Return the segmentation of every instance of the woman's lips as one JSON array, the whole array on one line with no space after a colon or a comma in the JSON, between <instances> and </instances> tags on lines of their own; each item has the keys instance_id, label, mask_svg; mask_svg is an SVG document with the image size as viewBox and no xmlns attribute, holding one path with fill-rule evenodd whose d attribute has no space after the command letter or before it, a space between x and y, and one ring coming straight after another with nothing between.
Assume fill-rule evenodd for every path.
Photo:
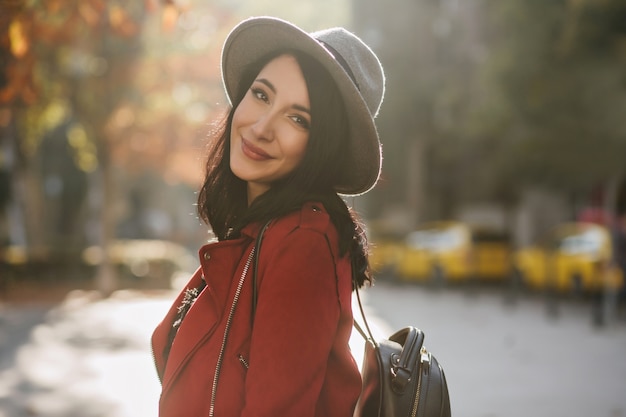
<instances>
[{"instance_id":1,"label":"woman's lips","mask_svg":"<svg viewBox=\"0 0 626 417\"><path fill-rule=\"evenodd\" d=\"M269 154L260 148L253 145L249 142L243 138L242 139L241 147L243 153L252 160L261 161L273 158Z\"/></svg>"}]
</instances>

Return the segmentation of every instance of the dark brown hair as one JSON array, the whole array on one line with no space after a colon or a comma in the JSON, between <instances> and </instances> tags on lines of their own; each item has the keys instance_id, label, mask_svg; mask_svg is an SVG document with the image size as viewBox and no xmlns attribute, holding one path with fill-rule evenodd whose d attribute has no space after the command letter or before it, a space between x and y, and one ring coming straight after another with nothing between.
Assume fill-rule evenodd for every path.
<instances>
[{"instance_id":1,"label":"dark brown hair","mask_svg":"<svg viewBox=\"0 0 626 417\"><path fill-rule=\"evenodd\" d=\"M210 225L217 238L221 240L238 235L242 227L251 222L264 222L299 209L304 202L317 201L323 204L339 234L339 245L342 256L349 252L359 285L371 280L367 254L367 239L357 215L334 190L335 181L343 168L342 157L347 151L346 140L349 130L344 103L334 82L328 73L312 58L296 51L277 51L247 68L232 99L233 106L212 136L206 166L206 175L198 197L198 212L201 218ZM265 65L274 58L283 54L289 54L295 57L302 71L307 85L311 107L311 121L310 134L303 160L288 176L275 182L269 190L254 200L248 208L246 183L234 175L230 168L230 131L234 110L243 98L254 79Z\"/></svg>"}]
</instances>

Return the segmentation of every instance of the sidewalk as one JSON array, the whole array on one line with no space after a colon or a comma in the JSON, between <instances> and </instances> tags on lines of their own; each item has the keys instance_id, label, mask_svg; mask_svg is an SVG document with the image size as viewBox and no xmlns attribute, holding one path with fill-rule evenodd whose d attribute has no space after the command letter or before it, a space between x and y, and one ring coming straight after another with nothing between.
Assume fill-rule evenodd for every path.
<instances>
[{"instance_id":1,"label":"sidewalk","mask_svg":"<svg viewBox=\"0 0 626 417\"><path fill-rule=\"evenodd\" d=\"M59 306L47 312L42 323L34 327L28 340L15 339L15 343L26 342L20 346L14 346L15 358L1 358L3 366L0 372L0 417L44 416L49 417L117 417L156 416L160 386L153 366L149 342L150 334L169 306L174 293L170 291L118 291L107 299L99 299L95 292L78 290L70 293ZM11 326L11 322L24 321L23 314L36 311L38 307L22 308L0 305L0 339L5 343L21 331L19 325Z\"/></svg>"}]
</instances>

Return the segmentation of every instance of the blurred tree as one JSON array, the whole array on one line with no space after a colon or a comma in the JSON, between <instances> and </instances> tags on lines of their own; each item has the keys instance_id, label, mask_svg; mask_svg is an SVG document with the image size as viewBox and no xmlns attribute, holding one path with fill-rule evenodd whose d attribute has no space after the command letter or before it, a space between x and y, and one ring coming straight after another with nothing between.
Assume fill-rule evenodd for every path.
<instances>
[{"instance_id":1,"label":"blurred tree","mask_svg":"<svg viewBox=\"0 0 626 417\"><path fill-rule=\"evenodd\" d=\"M410 213L406 228L410 229L416 222L450 216L459 196L459 189L470 188L463 177L463 187L457 182L468 159L464 145L468 135L466 129L478 95L474 80L484 54L484 47L480 36L481 10L477 2L421 0L416 1L396 0L386 2L355 0L353 4L354 22L358 31L377 52L383 64L387 77L387 91L378 121L384 153L383 175L380 183L371 194L372 216L382 215L390 205L407 205Z\"/></svg>"},{"instance_id":2,"label":"blurred tree","mask_svg":"<svg viewBox=\"0 0 626 417\"><path fill-rule=\"evenodd\" d=\"M134 64L141 51L143 25L148 11L158 8L156 0L135 1L126 3L96 0L10 1L3 0L0 4L0 55L3 65L0 77L0 102L3 126L3 140L12 140L21 165L14 172L22 176L24 194L22 203L28 228L28 242L33 254L41 247L54 251L51 257L63 256L63 251L75 249L76 234L75 230L86 192L86 182L74 181L91 173L102 180L94 183L101 203L100 240L103 248L107 248L114 231L113 205L112 154L116 140L109 127L111 119L121 104L133 100ZM115 288L115 278L107 256L108 250L102 250L104 256L97 279L98 288L106 295ZM51 212L58 212L59 217L53 227L62 227L51 235L70 238L62 241L42 241L46 236L43 218ZM163 1L163 24L176 18L178 11L171 0ZM62 152L47 152L44 143L52 144L60 139ZM60 196L56 209L50 200L43 200L45 193ZM42 158L41 172L46 178L38 178L35 174L39 168L35 164L38 157ZM61 195L56 191L66 189Z\"/></svg>"},{"instance_id":3,"label":"blurred tree","mask_svg":"<svg viewBox=\"0 0 626 417\"><path fill-rule=\"evenodd\" d=\"M382 182L372 193L375 215L394 204L407 204L416 221L451 216L464 203L491 200L512 208L526 185L542 185L568 193L583 193L602 181L616 183L615 177L624 174L622 158L626 153L626 125L620 121L626 113L625 65L626 61L626 3L622 0L561 0L551 1L479 0L469 1L447 0L393 0L386 2L355 0L353 6L357 28L379 53L387 72L388 88L379 123L385 154Z\"/></svg>"},{"instance_id":4,"label":"blurred tree","mask_svg":"<svg viewBox=\"0 0 626 417\"><path fill-rule=\"evenodd\" d=\"M526 183L541 184L568 191L578 192L587 190L599 183L612 180L617 175L623 174L623 157L626 153L626 127L622 121L626 108L626 5L622 0L586 0L570 1L562 0L553 2L533 1L490 1L486 3L488 15L488 30L492 52L485 69L493 81L498 97L493 103L506 110L484 112L503 128L484 135L493 137L492 142L501 141L507 148L500 147L498 172L504 181L514 184Z\"/></svg>"}]
</instances>

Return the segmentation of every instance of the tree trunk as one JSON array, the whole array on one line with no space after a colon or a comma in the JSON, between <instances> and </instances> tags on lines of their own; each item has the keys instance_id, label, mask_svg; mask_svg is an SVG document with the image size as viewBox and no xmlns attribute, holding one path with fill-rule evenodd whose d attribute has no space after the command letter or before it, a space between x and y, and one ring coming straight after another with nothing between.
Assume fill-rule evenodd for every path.
<instances>
[{"instance_id":1,"label":"tree trunk","mask_svg":"<svg viewBox=\"0 0 626 417\"><path fill-rule=\"evenodd\" d=\"M113 171L111 165L108 149L105 144L100 148L101 154L100 162L101 166L101 182L100 180L101 192L100 221L100 244L102 256L96 275L96 288L103 297L108 297L118 288L118 277L110 256L110 248L114 238L115 231L114 200L114 186Z\"/></svg>"}]
</instances>

